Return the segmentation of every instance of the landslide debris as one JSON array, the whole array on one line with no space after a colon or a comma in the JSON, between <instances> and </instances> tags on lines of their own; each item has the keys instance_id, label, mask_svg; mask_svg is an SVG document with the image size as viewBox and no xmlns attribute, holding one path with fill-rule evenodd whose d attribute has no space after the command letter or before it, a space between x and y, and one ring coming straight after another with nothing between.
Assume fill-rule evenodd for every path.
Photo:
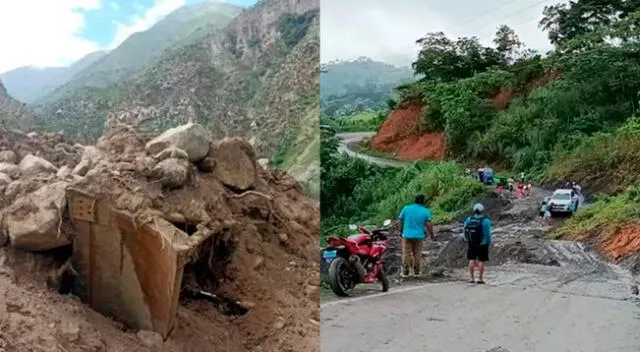
<instances>
[{"instance_id":1,"label":"landslide debris","mask_svg":"<svg viewBox=\"0 0 640 352\"><path fill-rule=\"evenodd\" d=\"M74 144L59 134L25 134L0 126L0 211L0 262L0 350L14 351L209 351L215 346L215 351L319 351L319 278L316 247L319 234L319 211L317 203L304 195L299 185L291 176L259 165L249 144L240 139L228 138L214 142L202 125L189 124L167 131L159 136L139 133L129 125L115 124L93 147ZM204 244L199 260L186 265L183 286L239 301L249 312L241 316L228 316L209 301L182 297L174 329L165 342L151 331L131 331L116 321L98 314L72 297L55 294L75 272L69 261L74 235L70 222L65 191L70 187L109 198L116 209L136 214L140 219L161 217L194 236L199 232L214 232L209 244Z\"/></svg>"}]
</instances>

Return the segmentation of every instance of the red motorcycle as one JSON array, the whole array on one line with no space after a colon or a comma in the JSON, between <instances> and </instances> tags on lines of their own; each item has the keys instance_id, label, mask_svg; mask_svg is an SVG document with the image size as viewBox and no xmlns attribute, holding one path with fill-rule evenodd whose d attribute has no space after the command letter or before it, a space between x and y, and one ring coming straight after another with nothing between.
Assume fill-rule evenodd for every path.
<instances>
[{"instance_id":1,"label":"red motorcycle","mask_svg":"<svg viewBox=\"0 0 640 352\"><path fill-rule=\"evenodd\" d=\"M385 272L384 257L388 248L388 239L387 235L391 221L386 219L384 228L369 231L362 226L358 227L354 225L349 226L353 230L357 229L360 233L345 238L337 237L328 237L328 245L322 253L323 260L330 261L328 276L332 291L339 296L348 296L350 292L358 283L372 283L378 280L382 285L382 291L387 292L389 288L389 282Z\"/></svg>"}]
</instances>

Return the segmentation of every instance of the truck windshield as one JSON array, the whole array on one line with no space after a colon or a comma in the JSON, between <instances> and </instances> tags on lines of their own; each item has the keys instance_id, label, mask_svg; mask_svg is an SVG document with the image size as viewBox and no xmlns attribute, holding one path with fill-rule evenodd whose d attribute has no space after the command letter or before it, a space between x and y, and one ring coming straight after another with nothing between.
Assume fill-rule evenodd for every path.
<instances>
[{"instance_id":1,"label":"truck windshield","mask_svg":"<svg viewBox=\"0 0 640 352\"><path fill-rule=\"evenodd\" d=\"M556 194L552 196L552 201L555 200L571 200L571 194L567 193L559 193L561 194Z\"/></svg>"}]
</instances>

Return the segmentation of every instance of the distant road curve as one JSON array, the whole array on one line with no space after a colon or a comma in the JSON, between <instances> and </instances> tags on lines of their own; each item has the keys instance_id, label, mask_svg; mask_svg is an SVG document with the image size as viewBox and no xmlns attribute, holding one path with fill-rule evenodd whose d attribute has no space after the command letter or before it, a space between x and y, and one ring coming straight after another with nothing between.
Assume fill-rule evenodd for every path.
<instances>
[{"instance_id":1,"label":"distant road curve","mask_svg":"<svg viewBox=\"0 0 640 352\"><path fill-rule=\"evenodd\" d=\"M338 152L345 153L350 156L359 158L368 161L368 162L382 166L395 167L403 167L411 164L411 162L398 161L385 158L372 156L367 154L359 153L348 146L365 138L371 137L377 133L375 132L353 132L351 133L340 133L336 136L341 140L338 148Z\"/></svg>"}]
</instances>

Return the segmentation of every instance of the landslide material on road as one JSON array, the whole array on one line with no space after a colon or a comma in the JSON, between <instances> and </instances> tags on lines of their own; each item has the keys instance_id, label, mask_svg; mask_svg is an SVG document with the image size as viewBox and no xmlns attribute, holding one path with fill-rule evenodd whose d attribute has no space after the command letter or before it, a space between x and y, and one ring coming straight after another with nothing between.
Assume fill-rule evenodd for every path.
<instances>
[{"instance_id":1,"label":"landslide material on road","mask_svg":"<svg viewBox=\"0 0 640 352\"><path fill-rule=\"evenodd\" d=\"M214 236L200 247L199 259L186 267L183 281L185 285L239 300L251 309L247 315L229 318L209 302L182 299L174 329L162 346L165 351L203 351L215 346L216 351L318 351L319 327L319 283L316 245L319 234L318 203L305 196L296 181L290 175L260 167L255 168L255 183L246 191L228 188L210 172L201 172L196 165L187 162L184 166L188 175L187 179L167 187L162 174L152 171L159 162L145 150L145 144L156 136L138 133L128 125L116 125L92 148L73 146L60 135L50 134L28 136L0 128L0 150L10 150L18 156L32 154L52 163L59 172L44 171L36 175L16 173L8 186L1 186L0 198L6 206L0 210L3 226L8 218L49 211L53 217L51 231L41 235L51 238L63 237L73 240L74 235L65 206L37 208L22 206L11 208L14 204L51 185L61 184L109 199L115 209L132 214L141 222L165 219L187 233L212 232ZM43 265L51 257L45 254L24 252L14 247L10 241L8 248L0 250L0 257L5 258L17 255L28 255L33 265L19 266L22 261L2 260L0 267L0 347L10 350L29 351L46 351L59 344L69 351L147 351L157 340L152 332L137 334L123 331L121 326L70 298L55 295L46 289L44 279L61 268L68 257ZM72 172L83 160L87 163L84 172ZM227 161L208 154L215 162L213 167ZM41 241L22 250L38 250ZM59 243L49 252L63 250ZM165 161L182 154L173 152Z\"/></svg>"},{"instance_id":2,"label":"landslide material on road","mask_svg":"<svg viewBox=\"0 0 640 352\"><path fill-rule=\"evenodd\" d=\"M413 105L402 106L392 112L381 126L378 132L371 140L371 149L386 152L392 152L396 154L398 160L407 161L426 159L437 160L442 160L445 155L445 141L443 132L424 133L420 126L420 121L423 111L422 107Z\"/></svg>"}]
</instances>

